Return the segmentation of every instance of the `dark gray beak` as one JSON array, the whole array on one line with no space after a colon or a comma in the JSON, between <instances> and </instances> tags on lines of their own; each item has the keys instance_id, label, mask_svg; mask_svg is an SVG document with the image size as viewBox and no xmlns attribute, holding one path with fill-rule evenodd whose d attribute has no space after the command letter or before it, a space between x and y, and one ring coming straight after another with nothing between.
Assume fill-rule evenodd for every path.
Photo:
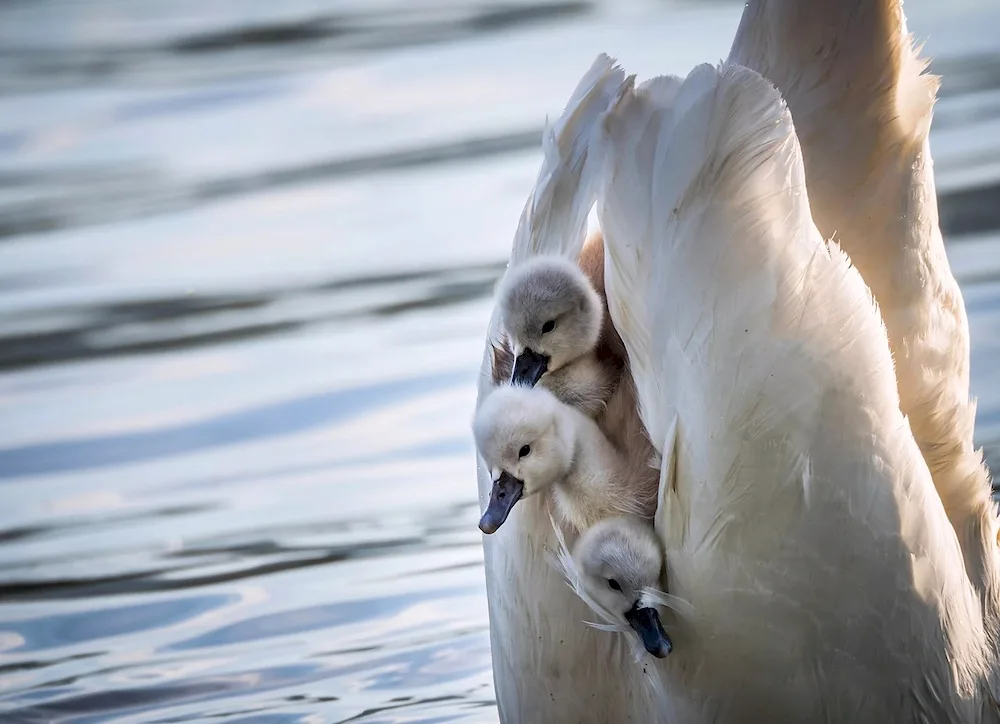
<instances>
[{"instance_id":1,"label":"dark gray beak","mask_svg":"<svg viewBox=\"0 0 1000 724\"><path fill-rule=\"evenodd\" d=\"M515 358L511 382L513 384L533 387L547 371L550 357L540 354L530 349L526 348Z\"/></svg>"},{"instance_id":2,"label":"dark gray beak","mask_svg":"<svg viewBox=\"0 0 1000 724\"><path fill-rule=\"evenodd\" d=\"M661 624L658 612L653 608L639 608L637 603L624 615L627 621L640 637L646 650L656 658L663 658L672 652L672 643Z\"/></svg>"},{"instance_id":3,"label":"dark gray beak","mask_svg":"<svg viewBox=\"0 0 1000 724\"><path fill-rule=\"evenodd\" d=\"M483 514L479 524L480 530L486 534L494 534L505 521L514 505L521 497L523 490L523 482L504 471L493 485L487 509Z\"/></svg>"}]
</instances>

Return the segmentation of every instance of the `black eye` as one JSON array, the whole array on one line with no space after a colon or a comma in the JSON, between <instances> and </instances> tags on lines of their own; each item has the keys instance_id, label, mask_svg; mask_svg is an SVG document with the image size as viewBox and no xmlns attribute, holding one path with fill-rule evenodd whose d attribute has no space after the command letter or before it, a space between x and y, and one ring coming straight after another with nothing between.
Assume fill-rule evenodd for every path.
<instances>
[{"instance_id":1,"label":"black eye","mask_svg":"<svg viewBox=\"0 0 1000 724\"><path fill-rule=\"evenodd\" d=\"M544 323L542 327L542 334L548 333L554 330L556 324L555 320L549 320Z\"/></svg>"},{"instance_id":2,"label":"black eye","mask_svg":"<svg viewBox=\"0 0 1000 724\"><path fill-rule=\"evenodd\" d=\"M622 590L620 585L618 581L614 579L608 579L608 584L611 589L619 592Z\"/></svg>"},{"instance_id":3,"label":"black eye","mask_svg":"<svg viewBox=\"0 0 1000 724\"><path fill-rule=\"evenodd\" d=\"M519 458L523 458L530 454L530 445L525 445L520 448L519 453Z\"/></svg>"}]
</instances>

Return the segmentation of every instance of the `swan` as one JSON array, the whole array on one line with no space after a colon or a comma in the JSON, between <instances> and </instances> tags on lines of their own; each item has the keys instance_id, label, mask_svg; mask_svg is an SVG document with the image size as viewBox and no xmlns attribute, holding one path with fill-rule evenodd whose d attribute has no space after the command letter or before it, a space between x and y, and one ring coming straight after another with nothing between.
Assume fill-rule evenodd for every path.
<instances>
[{"instance_id":1,"label":"swan","mask_svg":"<svg viewBox=\"0 0 1000 724\"><path fill-rule=\"evenodd\" d=\"M567 722L655 721L652 695L628 644L582 624L591 613L545 554L558 549L558 541L544 497L535 495L520 502L500 529L483 539L494 683L500 719L506 722ZM589 153L591 137L596 133L598 120L622 89L625 75L607 55L600 55L580 81L564 111L543 135L543 160L535 188L524 207L514 239L509 264L510 270L534 256L578 257L596 191ZM490 397L505 389L496 383L494 357L503 335L496 306L488 326L477 392L477 412ZM481 507L485 508L494 483L488 464L477 454L477 474ZM624 402L620 409L635 418L632 429L642 426L634 409ZM624 397L629 394L629 386L618 385ZM616 390L604 415L611 413ZM591 251L603 261L603 249Z\"/></svg>"},{"instance_id":2,"label":"swan","mask_svg":"<svg viewBox=\"0 0 1000 724\"><path fill-rule=\"evenodd\" d=\"M603 301L577 263L557 256L539 256L511 269L501 281L497 295L500 318L512 359L510 380L514 384L530 385L542 384L564 402L577 407L589 415L596 416L605 405L619 376L619 370L599 360L596 353L603 325Z\"/></svg>"},{"instance_id":3,"label":"swan","mask_svg":"<svg viewBox=\"0 0 1000 724\"><path fill-rule=\"evenodd\" d=\"M981 600L984 618L996 620L995 518L984 483L987 474L970 442L973 407L967 396L967 322L939 241L931 163L926 138L935 81L925 76L907 37L899 0L852 1L818 0L807 7L790 0L749 0L729 59L755 69L774 83L788 100L801 142L813 214L824 237L836 237L849 254L881 306L897 368L899 405L907 414L966 559L965 566ZM621 686L604 684L620 678L586 669L587 654L606 643L587 630L570 646L559 648L552 644L578 615L579 601L568 599L533 555L547 543L544 535L519 536L517 529L542 530L545 526L542 508L527 500L497 540L484 541L496 688L502 721L582 721L621 716ZM489 343L482 367L479 400L491 393ZM490 490L489 474L479 462L480 497ZM572 686L592 693L583 707ZM499 330L493 318L487 340L494 339ZM567 681L571 671L579 681Z\"/></svg>"},{"instance_id":4,"label":"swan","mask_svg":"<svg viewBox=\"0 0 1000 724\"><path fill-rule=\"evenodd\" d=\"M498 389L486 399L476 413L473 428L477 449L488 467L493 485L489 503L480 523L482 532L492 534L503 525L516 502L549 491L561 518L579 532L616 512L652 517L657 495L656 478L645 474L646 461L631 464L605 437L595 422L575 407L563 403L545 388L508 385ZM635 483L650 480L655 484L644 489Z\"/></svg>"},{"instance_id":5,"label":"swan","mask_svg":"<svg viewBox=\"0 0 1000 724\"><path fill-rule=\"evenodd\" d=\"M969 328L962 294L949 265L940 229L928 134L939 78L925 73L926 64L912 44L900 0L817 0L806 4L795 0L748 0L728 59L759 72L778 88L791 110L802 151L813 218L824 237L835 237L860 272L879 305L895 361L900 407L907 417L963 551L966 569L977 591L995 651L1000 652L1000 554L997 511L992 499L989 473L973 441L976 406L969 393Z\"/></svg>"},{"instance_id":6,"label":"swan","mask_svg":"<svg viewBox=\"0 0 1000 724\"><path fill-rule=\"evenodd\" d=\"M605 518L582 532L571 554L561 539L558 563L571 585L584 602L607 623L601 628L635 635L647 653L658 658L668 656L674 645L662 626L658 606L666 600L661 588L663 584L663 554L660 541L650 522L633 517L622 516Z\"/></svg>"},{"instance_id":7,"label":"swan","mask_svg":"<svg viewBox=\"0 0 1000 724\"><path fill-rule=\"evenodd\" d=\"M537 257L511 269L498 286L497 305L501 328L506 330L493 346L492 375L494 387L507 383L545 386L564 402L575 406L595 419L614 445L629 458L649 459L653 451L635 409L634 388L626 366L625 350L608 315L604 289L603 237L597 229L585 242L575 264L566 259L554 256Z\"/></svg>"},{"instance_id":8,"label":"swan","mask_svg":"<svg viewBox=\"0 0 1000 724\"><path fill-rule=\"evenodd\" d=\"M826 242L812 221L802 158L790 114L777 90L753 70L730 64L696 67L685 80L661 77L623 94L604 119L598 143L606 160L599 177L598 211L605 237L607 297L612 318L627 350L643 422L661 458L661 491L655 516L673 594L688 602L694 615L678 617L678 646L656 666L666 692L658 712L674 721L977 722L994 715L988 692L988 648L980 609L946 511L901 408L885 328L863 279L837 244Z\"/></svg>"}]
</instances>

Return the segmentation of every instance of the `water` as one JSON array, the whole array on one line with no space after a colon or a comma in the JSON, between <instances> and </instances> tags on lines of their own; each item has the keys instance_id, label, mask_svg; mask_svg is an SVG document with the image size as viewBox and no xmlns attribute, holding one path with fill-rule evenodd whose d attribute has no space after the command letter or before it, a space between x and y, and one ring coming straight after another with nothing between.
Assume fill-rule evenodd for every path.
<instances>
[{"instance_id":1,"label":"water","mask_svg":"<svg viewBox=\"0 0 1000 724\"><path fill-rule=\"evenodd\" d=\"M538 163L537 141L544 114L556 113L597 52L606 49L639 73L678 72L725 55L742 6L730 3L365 1L197 2L193 0L10 0L0 5L0 391L0 718L4 721L495 722L470 420L489 298ZM997 8L969 0L941 9L932 0L908 1L909 21L945 78L932 137L951 260L965 291L973 334L973 387L980 400L978 435L990 452L1000 445L1000 47Z\"/></svg>"}]
</instances>

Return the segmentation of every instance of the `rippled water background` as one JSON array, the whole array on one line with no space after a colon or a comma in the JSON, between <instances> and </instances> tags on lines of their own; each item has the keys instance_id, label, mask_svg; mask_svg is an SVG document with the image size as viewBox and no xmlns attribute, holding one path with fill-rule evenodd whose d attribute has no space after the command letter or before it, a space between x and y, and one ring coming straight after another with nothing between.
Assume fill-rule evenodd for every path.
<instances>
[{"instance_id":1,"label":"rippled water background","mask_svg":"<svg viewBox=\"0 0 1000 724\"><path fill-rule=\"evenodd\" d=\"M539 129L546 113L556 113L596 53L606 49L642 75L676 71L724 57L743 6L729 2L524 2L249 0L5 0L0 12L0 721L495 722L470 420L490 294L537 166ZM1000 9L991 2L908 0L908 19L945 79L932 135L943 221L953 266L964 288L972 327L974 392L980 397L978 441L1000 460L1000 201Z\"/></svg>"}]
</instances>

